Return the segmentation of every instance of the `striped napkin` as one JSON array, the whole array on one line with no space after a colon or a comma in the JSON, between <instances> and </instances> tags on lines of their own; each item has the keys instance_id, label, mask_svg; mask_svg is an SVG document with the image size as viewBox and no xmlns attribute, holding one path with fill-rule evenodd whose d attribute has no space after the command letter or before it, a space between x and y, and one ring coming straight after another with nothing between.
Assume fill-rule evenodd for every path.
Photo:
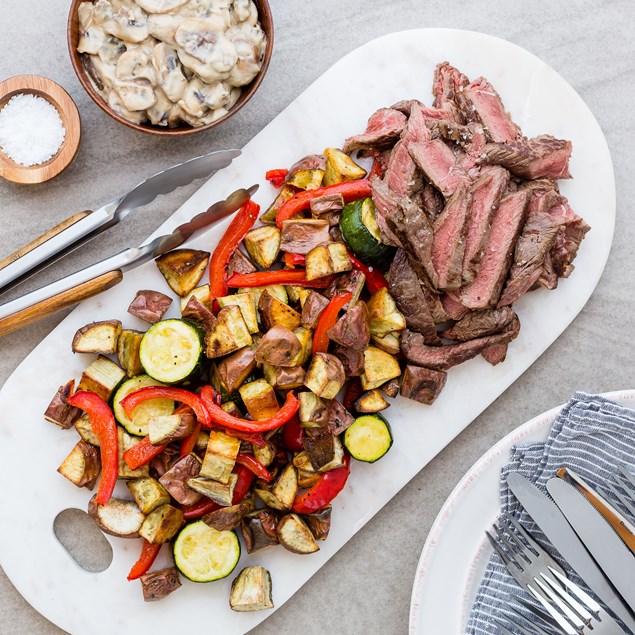
<instances>
[{"instance_id":1,"label":"striped napkin","mask_svg":"<svg viewBox=\"0 0 635 635\"><path fill-rule=\"evenodd\" d=\"M545 484L562 465L571 468L589 483L602 490L604 483L613 478L620 464L633 469L635 465L635 411L599 396L576 392L556 419L545 443L534 443L512 447L510 463L502 469L500 490L501 510L514 516L542 546L546 548L577 584L594 595L559 556L539 529L508 489L506 479L511 472L518 472L533 482L546 492ZM509 596L520 595L526 600L532 600L509 574L498 555L494 554L491 558L479 588L466 628L466 635L499 635L500 631L493 623L492 616L507 624L507 620L501 618L514 615L507 608ZM517 611L525 612L521 604L516 604ZM508 625L509 630L516 632L512 626ZM627 517L629 511L622 509Z\"/></svg>"}]
</instances>

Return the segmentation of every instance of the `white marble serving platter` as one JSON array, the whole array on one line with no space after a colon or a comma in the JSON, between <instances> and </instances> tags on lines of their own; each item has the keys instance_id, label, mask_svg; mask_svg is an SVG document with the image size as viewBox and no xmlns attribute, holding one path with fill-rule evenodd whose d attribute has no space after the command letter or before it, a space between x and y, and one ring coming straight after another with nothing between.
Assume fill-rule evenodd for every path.
<instances>
[{"instance_id":1,"label":"white marble serving platter","mask_svg":"<svg viewBox=\"0 0 635 635\"><path fill-rule=\"evenodd\" d=\"M298 557L279 547L249 556L245 550L235 573L248 564L260 564L271 570L275 606L281 606L424 466L529 367L560 334L584 306L601 276L611 246L615 214L614 178L607 144L593 115L567 81L533 55L508 42L482 34L456 30L422 29L388 35L373 41L348 54L317 80L244 148L241 158L212 178L157 231L164 233L239 187L261 183L255 200L266 207L275 194L264 178L265 170L288 166L303 155L341 144L345 137L363 130L368 116L378 108L412 96L429 103L432 75L436 63L447 59L472 78L485 75L499 91L508 109L527 135L547 133L573 140L572 172L576 179L562 184L562 191L592 227L576 261L576 272L553 292L535 291L516 304L522 324L520 336L511 344L507 362L494 368L478 358L450 371L446 388L432 408L399 398L387 413L396 439L390 453L375 465L354 464L347 488L335 501L331 534L316 554ZM119 318L128 327L144 329L144 325L125 311L138 288L165 290L165 283L152 262L126 275L124 283L80 305L22 362L0 391L0 468L4 484L0 514L0 559L3 568L21 594L48 619L74 635L124 633L171 634L186 624L226 635L246 633L271 613L234 614L227 605L231 578L203 586L185 581L183 587L160 603L144 604L138 583L127 583L126 574L139 553L140 542L108 537L114 552L112 566L100 573L88 573L78 567L54 537L51 524L60 511L70 507L85 509L91 493L72 486L55 471L76 441L75 431L62 431L44 421L41 416L57 387L72 377L78 378L92 357L72 354L69 344L76 329L94 319ZM225 229L227 221L191 242L193 247L211 250Z\"/></svg>"}]
</instances>

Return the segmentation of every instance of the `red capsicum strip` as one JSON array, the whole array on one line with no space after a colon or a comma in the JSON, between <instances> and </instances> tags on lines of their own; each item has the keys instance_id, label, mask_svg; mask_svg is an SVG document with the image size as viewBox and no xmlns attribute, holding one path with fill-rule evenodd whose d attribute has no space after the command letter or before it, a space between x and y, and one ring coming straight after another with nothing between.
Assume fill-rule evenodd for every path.
<instances>
[{"instance_id":1,"label":"red capsicum strip","mask_svg":"<svg viewBox=\"0 0 635 635\"><path fill-rule=\"evenodd\" d=\"M284 258L285 265L290 268L297 266L304 266L306 261L306 256L302 254L292 253L285 253Z\"/></svg>"},{"instance_id":2,"label":"red capsicum strip","mask_svg":"<svg viewBox=\"0 0 635 635\"><path fill-rule=\"evenodd\" d=\"M266 467L252 455L244 453L239 453L236 459L237 464L245 467L253 473L257 477L269 483L273 478L272 474L268 471Z\"/></svg>"},{"instance_id":3,"label":"red capsicum strip","mask_svg":"<svg viewBox=\"0 0 635 635\"><path fill-rule=\"evenodd\" d=\"M201 430L201 423L198 421L193 431L189 436L184 438L181 443L180 450L180 456L184 457L191 453L194 449L196 445L197 440Z\"/></svg>"},{"instance_id":4,"label":"red capsicum strip","mask_svg":"<svg viewBox=\"0 0 635 635\"><path fill-rule=\"evenodd\" d=\"M162 546L162 543L151 543L144 539L142 550L139 559L133 566L128 574L127 579L130 581L138 579L148 571L154 562Z\"/></svg>"},{"instance_id":5,"label":"red capsicum strip","mask_svg":"<svg viewBox=\"0 0 635 635\"><path fill-rule=\"evenodd\" d=\"M370 293L373 294L383 288L388 288L388 283L382 272L377 268L368 266L355 257L349 249L348 251L349 258L354 269L364 273L366 280L366 285Z\"/></svg>"},{"instance_id":6,"label":"red capsicum strip","mask_svg":"<svg viewBox=\"0 0 635 635\"><path fill-rule=\"evenodd\" d=\"M284 169L274 169L266 172L265 177L274 187L278 188L284 184L287 178L288 170Z\"/></svg>"},{"instance_id":7,"label":"red capsicum strip","mask_svg":"<svg viewBox=\"0 0 635 635\"><path fill-rule=\"evenodd\" d=\"M118 453L118 432L113 414L106 402L99 395L90 391L80 391L68 398L69 405L83 409L89 416L91 424L100 442L101 472L96 500L98 504L103 505L107 504L112 495L118 475L119 462Z\"/></svg>"},{"instance_id":8,"label":"red capsicum strip","mask_svg":"<svg viewBox=\"0 0 635 635\"><path fill-rule=\"evenodd\" d=\"M329 471L322 475L319 481L304 493L296 497L292 507L292 511L302 514L306 514L316 512L328 505L340 492L344 487L350 473L350 456L344 455L344 466Z\"/></svg>"},{"instance_id":9,"label":"red capsicum strip","mask_svg":"<svg viewBox=\"0 0 635 635\"><path fill-rule=\"evenodd\" d=\"M304 448L303 442L304 430L300 424L299 417L296 413L285 425L283 431L283 443L287 449L296 452L301 452Z\"/></svg>"},{"instance_id":10,"label":"red capsicum strip","mask_svg":"<svg viewBox=\"0 0 635 635\"><path fill-rule=\"evenodd\" d=\"M164 398L183 403L191 408L196 418L204 427L209 428L211 424L209 413L205 405L198 396L191 392L181 388L162 386L148 386L137 390L126 396L120 403L128 417L130 417L135 407L144 402L151 399Z\"/></svg>"},{"instance_id":11,"label":"red capsicum strip","mask_svg":"<svg viewBox=\"0 0 635 635\"><path fill-rule=\"evenodd\" d=\"M358 199L367 197L371 195L371 187L368 179L363 179L352 181L339 183L315 189L299 192L286 201L279 210L276 216L277 227L281 228L284 221L288 220L296 214L308 208L311 200L329 194L341 194L347 203Z\"/></svg>"},{"instance_id":12,"label":"red capsicum strip","mask_svg":"<svg viewBox=\"0 0 635 635\"><path fill-rule=\"evenodd\" d=\"M234 491L232 500L232 504L236 504L242 501L249 491L252 483L255 477L251 471L242 465L235 465L233 471L238 477ZM204 497L195 504L181 507L184 515L184 519L188 521L200 518L210 512L221 508L221 506L208 498Z\"/></svg>"},{"instance_id":13,"label":"red capsicum strip","mask_svg":"<svg viewBox=\"0 0 635 635\"><path fill-rule=\"evenodd\" d=\"M326 353L330 341L327 332L337 321L339 312L352 298L352 291L347 293L335 295L320 315L316 327L314 334L312 348L313 354L319 352Z\"/></svg>"},{"instance_id":14,"label":"red capsicum strip","mask_svg":"<svg viewBox=\"0 0 635 635\"><path fill-rule=\"evenodd\" d=\"M260 207L250 199L236 214L218 244L212 255L210 262L210 296L212 300L227 295L226 270L229 262L234 252L247 233L252 227L257 219Z\"/></svg>"},{"instance_id":15,"label":"red capsicum strip","mask_svg":"<svg viewBox=\"0 0 635 635\"><path fill-rule=\"evenodd\" d=\"M132 471L149 463L154 458L160 454L168 445L151 445L148 435L138 443L126 450L122 457L124 461Z\"/></svg>"},{"instance_id":16,"label":"red capsicum strip","mask_svg":"<svg viewBox=\"0 0 635 635\"><path fill-rule=\"evenodd\" d=\"M226 428L225 433L229 436L234 437L253 444L259 447L264 447L267 445L267 441L262 433L252 433L236 432L235 430L227 429Z\"/></svg>"},{"instance_id":17,"label":"red capsicum strip","mask_svg":"<svg viewBox=\"0 0 635 635\"><path fill-rule=\"evenodd\" d=\"M333 276L329 275L311 280L306 280L306 275L304 270L299 270L279 269L281 270L267 271L245 274L236 273L227 280L227 286L231 288L244 287L250 288L280 284L322 289L328 287L333 280Z\"/></svg>"},{"instance_id":18,"label":"red capsicum strip","mask_svg":"<svg viewBox=\"0 0 635 635\"><path fill-rule=\"evenodd\" d=\"M291 390L287 395L285 402L278 412L270 418L261 420L248 420L236 417L226 412L214 402L214 389L210 386L204 386L201 391L200 396L208 410L212 422L229 430L234 430L238 432L256 433L260 433L279 428L292 418L299 409L299 402Z\"/></svg>"}]
</instances>

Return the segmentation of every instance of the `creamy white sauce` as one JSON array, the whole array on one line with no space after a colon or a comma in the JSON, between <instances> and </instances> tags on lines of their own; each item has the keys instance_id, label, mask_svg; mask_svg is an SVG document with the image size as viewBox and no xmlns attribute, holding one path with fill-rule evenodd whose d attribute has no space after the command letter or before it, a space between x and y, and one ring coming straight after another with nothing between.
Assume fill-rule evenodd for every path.
<instances>
[{"instance_id":1,"label":"creamy white sauce","mask_svg":"<svg viewBox=\"0 0 635 635\"><path fill-rule=\"evenodd\" d=\"M193 126L205 125L225 115L240 97L242 87L250 83L260 71L266 46L266 37L258 21L258 12L253 0L99 0L80 4L78 11L80 30L78 51L84 54L84 64L95 87L114 110L127 119L136 123L150 122L154 125L174 127L184 122Z\"/></svg>"}]
</instances>

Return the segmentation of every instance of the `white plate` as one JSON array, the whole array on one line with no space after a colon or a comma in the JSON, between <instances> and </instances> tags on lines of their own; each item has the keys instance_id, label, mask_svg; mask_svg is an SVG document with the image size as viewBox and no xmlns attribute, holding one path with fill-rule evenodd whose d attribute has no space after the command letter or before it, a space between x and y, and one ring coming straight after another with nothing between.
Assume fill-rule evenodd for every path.
<instances>
[{"instance_id":1,"label":"white plate","mask_svg":"<svg viewBox=\"0 0 635 635\"><path fill-rule=\"evenodd\" d=\"M594 117L574 90L553 70L525 50L492 36L455 30L429 29L392 34L371 42L347 55L315 82L245 147L241 158L212 178L162 226L163 233L238 187L261 183L256 200L268 205L275 192L264 180L265 170L290 165L301 156L341 143L345 137L363 130L370 114L377 108L414 96L428 102L435 63L448 59L469 76L486 75L499 90L507 107L528 136L547 132L573 141L574 150L570 168L576 179L561 186L573 207L593 226L576 261L576 272L553 292L535 291L516 305L523 325L505 363L494 368L479 358L451 370L445 390L432 408L401 399L388 412L396 441L390 453L375 465L355 464L346 491L335 502L331 535L316 554L300 557L278 548L250 556L244 554L238 568L258 562L272 572L275 605L280 606L447 444L510 385L542 354L584 306L601 276L612 242L615 212L614 180L608 146ZM57 387L73 376L78 378L90 357L70 353L70 341L77 328L95 319L117 318L129 327L145 328L125 311L136 290L143 288L167 289L153 262L127 274L122 284L84 303L56 328L15 371L0 393L1 431L0 462L4 484L20 478L20 486L4 488L0 520L0 556L4 570L24 597L49 620L75 635L120 632L172 633L181 627L184 614L192 624L213 624L226 635L250 630L270 613L235 614L228 609L230 578L211 585L184 583L184 587L159 603L143 604L139 587L126 582L126 575L140 548L137 541L108 538L114 548L114 561L106 571L93 575L79 569L55 540L50 526L58 512L67 507L86 508L90 493L73 487L55 471L74 443L74 431L64 432L44 422L41 415ZM227 225L227 221L191 242L195 248L211 249Z\"/></svg>"},{"instance_id":2,"label":"white plate","mask_svg":"<svg viewBox=\"0 0 635 635\"><path fill-rule=\"evenodd\" d=\"M409 631L411 635L426 635L433 633L456 635L463 633L484 572L492 552L484 533L500 513L499 489L501 468L510 461L510 451L513 446L546 440L555 419L563 406L561 405L531 419L507 435L479 459L464 476L450 495L436 518L424 545L416 571L411 600ZM635 396L635 389L602 394L607 398L632 407Z\"/></svg>"}]
</instances>

